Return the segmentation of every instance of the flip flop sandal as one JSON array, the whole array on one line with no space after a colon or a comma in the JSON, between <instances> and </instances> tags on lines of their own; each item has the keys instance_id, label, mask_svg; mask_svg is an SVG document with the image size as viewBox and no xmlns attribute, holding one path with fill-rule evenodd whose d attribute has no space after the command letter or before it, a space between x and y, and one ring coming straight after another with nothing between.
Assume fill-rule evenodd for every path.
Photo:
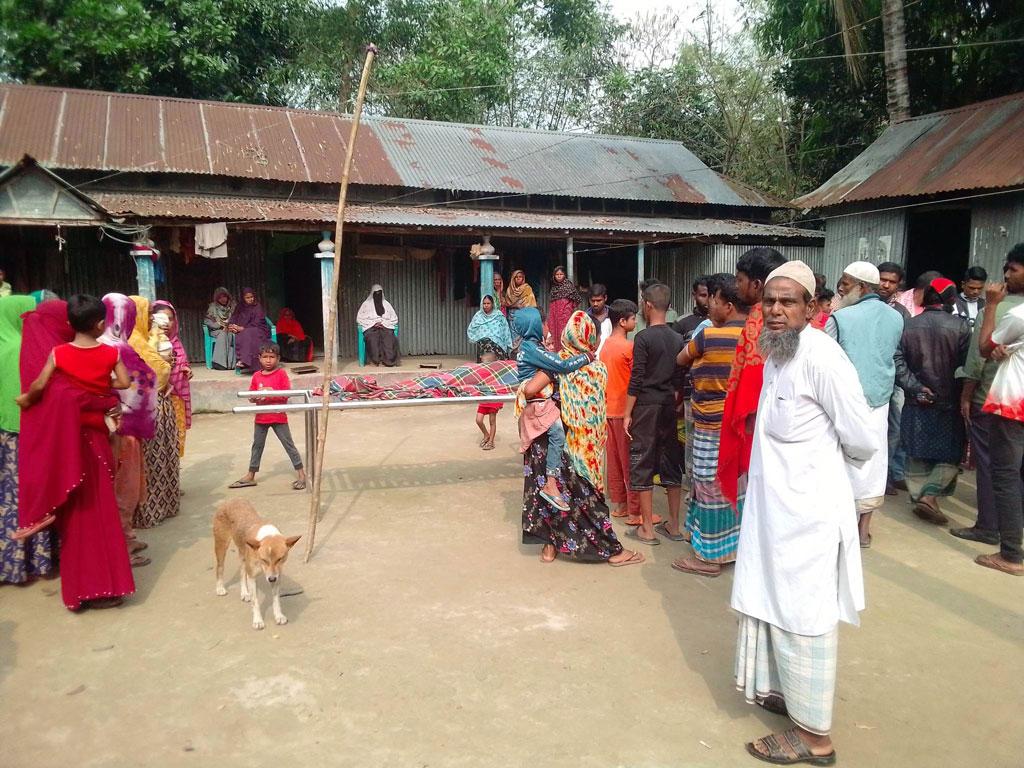
<instances>
[{"instance_id":1,"label":"flip flop sandal","mask_svg":"<svg viewBox=\"0 0 1024 768\"><path fill-rule=\"evenodd\" d=\"M11 539L15 541L19 541L27 538L35 534L54 523L56 519L55 515L51 513L46 515L34 524L24 528L19 528L11 535Z\"/></svg>"},{"instance_id":2,"label":"flip flop sandal","mask_svg":"<svg viewBox=\"0 0 1024 768\"><path fill-rule=\"evenodd\" d=\"M652 539L648 539L642 538L639 534L639 527L631 528L626 531L626 536L648 546L656 546L661 544L660 540L656 537Z\"/></svg>"},{"instance_id":3,"label":"flip flop sandal","mask_svg":"<svg viewBox=\"0 0 1024 768\"><path fill-rule=\"evenodd\" d=\"M1012 569L1008 567L1006 561L994 554L980 555L975 559L975 563L985 567L1015 576L1020 576L1024 575L1024 569Z\"/></svg>"},{"instance_id":4,"label":"flip flop sandal","mask_svg":"<svg viewBox=\"0 0 1024 768\"><path fill-rule=\"evenodd\" d=\"M938 525L944 525L948 524L949 520L941 511L927 503L918 501L913 507L913 511L916 516L928 522Z\"/></svg>"},{"instance_id":5,"label":"flip flop sandal","mask_svg":"<svg viewBox=\"0 0 1024 768\"><path fill-rule=\"evenodd\" d=\"M613 518L625 518L629 516L629 513L624 511L618 511L618 510L609 514Z\"/></svg>"},{"instance_id":6,"label":"flip flop sandal","mask_svg":"<svg viewBox=\"0 0 1024 768\"><path fill-rule=\"evenodd\" d=\"M708 578L715 578L721 575L722 571L721 568L717 571L707 571L688 565L684 562L679 562L673 561L670 566L676 570L686 573L702 576Z\"/></svg>"},{"instance_id":7,"label":"flip flop sandal","mask_svg":"<svg viewBox=\"0 0 1024 768\"><path fill-rule=\"evenodd\" d=\"M672 541L687 541L686 537L682 533L674 535L670 533L665 522L662 522L655 525L654 528L655 533L660 535Z\"/></svg>"},{"instance_id":8,"label":"flip flop sandal","mask_svg":"<svg viewBox=\"0 0 1024 768\"><path fill-rule=\"evenodd\" d=\"M251 487L254 487L258 484L254 481L242 480L238 480L228 485L229 489L235 489Z\"/></svg>"},{"instance_id":9,"label":"flip flop sandal","mask_svg":"<svg viewBox=\"0 0 1024 768\"><path fill-rule=\"evenodd\" d=\"M560 511L569 511L569 506L559 497L553 497L542 489L538 494L549 504Z\"/></svg>"},{"instance_id":10,"label":"flip flop sandal","mask_svg":"<svg viewBox=\"0 0 1024 768\"><path fill-rule=\"evenodd\" d=\"M132 555L136 554L148 548L148 544L141 541L135 540L130 542L128 547L129 549L129 553Z\"/></svg>"},{"instance_id":11,"label":"flip flop sandal","mask_svg":"<svg viewBox=\"0 0 1024 768\"><path fill-rule=\"evenodd\" d=\"M642 524L642 519L638 518L631 518L625 522L630 526L638 526ZM655 525L661 524L663 520L660 516L654 515L651 522Z\"/></svg>"},{"instance_id":12,"label":"flip flop sandal","mask_svg":"<svg viewBox=\"0 0 1024 768\"><path fill-rule=\"evenodd\" d=\"M306 490L306 481L296 480L291 485L292 490Z\"/></svg>"},{"instance_id":13,"label":"flip flop sandal","mask_svg":"<svg viewBox=\"0 0 1024 768\"><path fill-rule=\"evenodd\" d=\"M755 748L755 742L750 742L745 745L748 752L751 756L768 763L779 765L793 765L806 763L815 766L833 766L836 761L836 754L834 749L829 755L821 756L813 755L794 728L780 734L785 740L793 755L788 752L777 739L775 733L758 740L768 749L768 755L763 754Z\"/></svg>"},{"instance_id":14,"label":"flip flop sandal","mask_svg":"<svg viewBox=\"0 0 1024 768\"><path fill-rule=\"evenodd\" d=\"M493 450L494 450L495 447L493 443L488 443L482 446L482 450L488 451Z\"/></svg>"},{"instance_id":15,"label":"flip flop sandal","mask_svg":"<svg viewBox=\"0 0 1024 768\"><path fill-rule=\"evenodd\" d=\"M860 537L860 548L867 549L871 547L872 541L872 537L869 533L866 537Z\"/></svg>"},{"instance_id":16,"label":"flip flop sandal","mask_svg":"<svg viewBox=\"0 0 1024 768\"><path fill-rule=\"evenodd\" d=\"M141 555L133 555L130 559L130 564L132 568L138 567L142 567L151 564L151 558Z\"/></svg>"},{"instance_id":17,"label":"flip flop sandal","mask_svg":"<svg viewBox=\"0 0 1024 768\"><path fill-rule=\"evenodd\" d=\"M630 557L625 560L614 562L609 561L609 565L613 567L622 567L630 565L643 563L647 559L639 552L633 551Z\"/></svg>"}]
</instances>

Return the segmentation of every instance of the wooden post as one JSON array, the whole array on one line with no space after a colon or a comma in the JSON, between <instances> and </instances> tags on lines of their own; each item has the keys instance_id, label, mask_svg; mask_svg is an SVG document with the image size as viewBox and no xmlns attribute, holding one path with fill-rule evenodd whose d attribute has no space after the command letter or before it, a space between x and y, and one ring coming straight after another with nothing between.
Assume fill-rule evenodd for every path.
<instances>
[{"instance_id":1,"label":"wooden post","mask_svg":"<svg viewBox=\"0 0 1024 768\"><path fill-rule=\"evenodd\" d=\"M339 290L343 244L343 224L349 178L362 110L370 72L377 49L373 44L368 46L352 120L342 173L336 217L335 248L330 295L330 310L324 346L325 350L324 371L322 382L322 404L321 415L318 421L314 478L305 545L304 562L308 562L315 542L316 525L319 514L323 477L323 463L329 415L330 385L334 370L334 355L329 354L335 349Z\"/></svg>"}]
</instances>

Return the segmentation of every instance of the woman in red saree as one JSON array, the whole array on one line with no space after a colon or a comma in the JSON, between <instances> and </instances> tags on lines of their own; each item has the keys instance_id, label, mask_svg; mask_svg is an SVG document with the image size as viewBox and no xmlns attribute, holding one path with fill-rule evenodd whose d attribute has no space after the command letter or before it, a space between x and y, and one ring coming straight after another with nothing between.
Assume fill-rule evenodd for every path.
<instances>
[{"instance_id":1,"label":"woman in red saree","mask_svg":"<svg viewBox=\"0 0 1024 768\"><path fill-rule=\"evenodd\" d=\"M549 293L549 301L547 325L557 352L561 347L562 333L568 323L570 317L582 302L582 298L577 287L573 281L568 278L564 267L558 265L552 275L552 281Z\"/></svg>"},{"instance_id":2,"label":"woman in red saree","mask_svg":"<svg viewBox=\"0 0 1024 768\"><path fill-rule=\"evenodd\" d=\"M19 522L22 528L33 528L50 515L55 515L60 545L59 562L63 602L68 609L77 610L84 606L111 607L135 591L134 582L114 491L114 464L103 414L120 403L116 394L91 394L59 370L54 373L39 401L22 412L19 463ZM24 319L20 365L23 390L36 379L55 346L69 342L74 335L67 321L66 303L58 300L44 302Z\"/></svg>"},{"instance_id":3,"label":"woman in red saree","mask_svg":"<svg viewBox=\"0 0 1024 768\"><path fill-rule=\"evenodd\" d=\"M280 310L276 325L277 339L281 352L281 360L289 362L310 362L313 357L313 342L306 335L302 326L296 318L294 312L289 307L285 307Z\"/></svg>"}]
</instances>

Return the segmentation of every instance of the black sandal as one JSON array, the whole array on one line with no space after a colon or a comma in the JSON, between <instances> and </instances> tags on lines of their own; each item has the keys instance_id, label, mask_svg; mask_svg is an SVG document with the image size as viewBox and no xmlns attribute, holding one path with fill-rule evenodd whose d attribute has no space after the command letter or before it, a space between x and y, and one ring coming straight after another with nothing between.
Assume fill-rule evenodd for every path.
<instances>
[{"instance_id":1,"label":"black sandal","mask_svg":"<svg viewBox=\"0 0 1024 768\"><path fill-rule=\"evenodd\" d=\"M836 761L836 753L834 749L829 755L820 756L812 754L806 744L800 737L797 731L794 727L778 735L784 738L788 751L784 747L775 734L770 735L757 740L767 748L768 754L764 754L756 749L757 742L752 742L745 745L748 752L751 756L768 763L779 765L792 765L804 763L816 766L833 766Z\"/></svg>"}]
</instances>

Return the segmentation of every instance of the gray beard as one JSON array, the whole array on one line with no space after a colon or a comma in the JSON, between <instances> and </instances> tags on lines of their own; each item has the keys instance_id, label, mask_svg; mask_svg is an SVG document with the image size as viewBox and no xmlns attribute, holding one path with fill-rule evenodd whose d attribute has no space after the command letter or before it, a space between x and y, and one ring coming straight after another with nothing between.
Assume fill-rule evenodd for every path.
<instances>
[{"instance_id":1,"label":"gray beard","mask_svg":"<svg viewBox=\"0 0 1024 768\"><path fill-rule=\"evenodd\" d=\"M843 308L851 306L857 303L865 295L859 285L857 285L844 296L841 297L839 303L839 308Z\"/></svg>"},{"instance_id":2,"label":"gray beard","mask_svg":"<svg viewBox=\"0 0 1024 768\"><path fill-rule=\"evenodd\" d=\"M800 341L800 332L792 329L788 329L778 332L771 331L767 328L763 328L759 336L758 343L760 351L765 358L771 358L778 364L784 364L792 360L798 349Z\"/></svg>"}]
</instances>

